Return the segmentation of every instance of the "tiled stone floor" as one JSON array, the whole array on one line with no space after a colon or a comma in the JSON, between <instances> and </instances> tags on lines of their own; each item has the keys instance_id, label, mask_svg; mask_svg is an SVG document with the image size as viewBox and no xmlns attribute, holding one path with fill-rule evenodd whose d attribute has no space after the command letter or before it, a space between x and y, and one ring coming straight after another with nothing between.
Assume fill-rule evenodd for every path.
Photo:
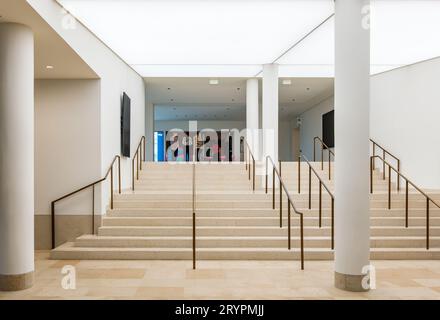
<instances>
[{"instance_id":1,"label":"tiled stone floor","mask_svg":"<svg viewBox=\"0 0 440 320\"><path fill-rule=\"evenodd\" d=\"M0 292L0 299L440 299L440 261L373 261L377 277L377 288L367 293L350 293L333 288L333 261L306 261L306 271L300 271L298 262L284 261L199 261L198 270L193 271L191 261L56 261L48 259L48 252L36 252L36 279L34 287L25 291L10 293ZM63 276L61 270L64 265L76 266L76 290L64 290L61 284Z\"/></svg>"}]
</instances>

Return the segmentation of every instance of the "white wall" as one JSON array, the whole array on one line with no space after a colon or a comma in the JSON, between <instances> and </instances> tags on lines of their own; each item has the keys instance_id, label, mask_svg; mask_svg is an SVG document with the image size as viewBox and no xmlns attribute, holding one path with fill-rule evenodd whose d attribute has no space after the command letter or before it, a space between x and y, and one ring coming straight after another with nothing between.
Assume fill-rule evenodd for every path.
<instances>
[{"instance_id":1,"label":"white wall","mask_svg":"<svg viewBox=\"0 0 440 320\"><path fill-rule=\"evenodd\" d=\"M298 146L294 146L300 142L295 140L293 129L294 130L296 127L296 120L287 120L281 121L280 119L278 128L279 132L278 136L279 138L279 144L278 148L279 156L279 160L284 161L297 161L296 154L296 150Z\"/></svg>"},{"instance_id":2,"label":"white wall","mask_svg":"<svg viewBox=\"0 0 440 320\"><path fill-rule=\"evenodd\" d=\"M227 129L237 129L241 131L247 127L245 121L216 121L212 120L212 121L206 120L208 121L197 121L198 130L205 129L212 129L216 130ZM155 131L164 131L179 128L177 129L188 130L189 126L189 121L174 121L156 120L155 123Z\"/></svg>"},{"instance_id":3,"label":"white wall","mask_svg":"<svg viewBox=\"0 0 440 320\"><path fill-rule=\"evenodd\" d=\"M101 157L100 162L101 175L104 175L115 155L120 153L120 118L121 96L124 91L131 97L131 117L132 121L131 130L131 153L133 154L140 140L141 136L145 135L145 87L143 79L78 21L74 29L64 28L62 22L66 14L56 2L51 0L28 0L30 4L42 17L93 70L97 73L101 80L100 113L100 127L101 131L100 152ZM131 161L127 159L122 159L122 182L123 188L129 188L131 180ZM109 196L109 187L104 185L102 191L102 208L107 207Z\"/></svg>"},{"instance_id":4,"label":"white wall","mask_svg":"<svg viewBox=\"0 0 440 320\"><path fill-rule=\"evenodd\" d=\"M146 151L146 161L153 161L154 153L154 122L155 124L154 115L154 104L148 101L148 96L147 98L145 114L145 127L146 147L145 145Z\"/></svg>"},{"instance_id":5,"label":"white wall","mask_svg":"<svg viewBox=\"0 0 440 320\"><path fill-rule=\"evenodd\" d=\"M293 122L292 125L292 131L291 148L292 160L290 161L297 161L299 156L300 156L300 129L296 124L296 119L294 124Z\"/></svg>"},{"instance_id":6,"label":"white wall","mask_svg":"<svg viewBox=\"0 0 440 320\"><path fill-rule=\"evenodd\" d=\"M440 136L438 132L440 113L440 91L438 87L440 82L440 58L437 58L372 76L371 81L370 132L370 137L401 159L401 171L422 188L429 189L440 189L440 151L437 147L440 143ZM301 115L302 120L301 133L301 150L309 159L313 159L313 136L322 136L321 115L333 109L333 98L329 98ZM321 154L317 151L317 160ZM389 158L390 162L394 164L393 159Z\"/></svg>"},{"instance_id":7,"label":"white wall","mask_svg":"<svg viewBox=\"0 0 440 320\"><path fill-rule=\"evenodd\" d=\"M440 108L440 58L431 60L373 76L371 86L370 136L401 159L402 171L417 184L424 188L440 188L440 137L439 130Z\"/></svg>"},{"instance_id":8,"label":"white wall","mask_svg":"<svg viewBox=\"0 0 440 320\"><path fill-rule=\"evenodd\" d=\"M313 160L313 139L317 136L322 138L322 115L334 109L334 98L330 97L315 106L307 111L300 115L302 122L300 129L300 147L302 154L306 156L309 160ZM316 149L316 160L319 161L321 160L321 155L319 146L317 144ZM328 159L327 150L324 154L324 159Z\"/></svg>"},{"instance_id":9,"label":"white wall","mask_svg":"<svg viewBox=\"0 0 440 320\"><path fill-rule=\"evenodd\" d=\"M40 215L50 214L50 203L54 200L101 177L100 162L100 80L36 80L35 85L35 214ZM83 192L74 198L64 200L57 205L57 214L91 214L91 190Z\"/></svg>"}]
</instances>

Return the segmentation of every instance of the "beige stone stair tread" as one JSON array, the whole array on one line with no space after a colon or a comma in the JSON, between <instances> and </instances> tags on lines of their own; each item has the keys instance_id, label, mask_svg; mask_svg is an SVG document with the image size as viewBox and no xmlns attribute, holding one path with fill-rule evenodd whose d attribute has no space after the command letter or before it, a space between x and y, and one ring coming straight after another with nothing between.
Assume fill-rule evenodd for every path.
<instances>
[{"instance_id":1,"label":"beige stone stair tread","mask_svg":"<svg viewBox=\"0 0 440 320\"><path fill-rule=\"evenodd\" d=\"M424 252L428 253L431 252L440 253L440 248L431 248L429 249L416 247L412 248L400 248L402 247L395 248L386 247L382 248L370 248L370 251L373 252Z\"/></svg>"},{"instance_id":2,"label":"beige stone stair tread","mask_svg":"<svg viewBox=\"0 0 440 320\"><path fill-rule=\"evenodd\" d=\"M172 236L174 237L166 236L107 236L87 235L83 235L79 237L78 236L77 240L100 240L98 239L107 240L183 240L192 239L192 236ZM196 239L205 240L225 240L223 239L232 240L287 240L286 235L280 236L226 236L197 236ZM370 240L416 240L424 240L427 239L423 236L371 236ZM311 240L330 240L330 236L304 236L304 239ZM440 236L431 236L429 240L440 240ZM301 237L292 235L290 239L298 239Z\"/></svg>"},{"instance_id":3,"label":"beige stone stair tread","mask_svg":"<svg viewBox=\"0 0 440 320\"><path fill-rule=\"evenodd\" d=\"M279 226L218 226L212 225L214 226L197 226L197 229L256 229L254 228L261 229L280 229ZM99 228L105 229L108 228L115 229L119 228L124 229L128 228L139 229L149 229L153 228L158 229L173 229L177 228L182 229L189 229L193 230L191 226L103 226ZM319 228L317 227L308 227L311 228ZM324 226L321 228L330 228L328 227L324 227ZM294 226L292 226L293 230Z\"/></svg>"},{"instance_id":4,"label":"beige stone stair tread","mask_svg":"<svg viewBox=\"0 0 440 320\"><path fill-rule=\"evenodd\" d=\"M188 190L184 190L177 192L174 190L164 190L159 192L156 190L148 191L150 190L136 190L135 192L131 191L124 191L120 194L114 194L117 195L160 195L164 194L171 195L179 195L183 194L192 195L192 191ZM204 190L197 190L197 194L210 195L210 194L215 195L236 195L243 194L250 195L254 194L259 195L266 195L265 190L257 190L254 192L250 189L248 190L233 190L217 191L213 190L208 191ZM250 182L248 186L251 186Z\"/></svg>"},{"instance_id":5,"label":"beige stone stair tread","mask_svg":"<svg viewBox=\"0 0 440 320\"><path fill-rule=\"evenodd\" d=\"M181 220L192 220L191 216L185 217L187 216L150 216L146 217L142 216L138 217L116 217L112 216L110 217L105 217L106 220L115 220L113 221L122 220L144 221L157 220L155 219L168 220L178 219ZM256 219L273 220L279 220L279 217L275 216L271 217L263 216L257 216L253 217L245 216L247 217L241 216L236 217L212 216L206 216L200 217L196 217L196 220L245 220L243 221ZM319 217L304 217L304 219L308 219L317 220ZM321 219L329 219L328 217L324 217ZM287 217L283 217L283 219L287 219Z\"/></svg>"},{"instance_id":6,"label":"beige stone stair tread","mask_svg":"<svg viewBox=\"0 0 440 320\"><path fill-rule=\"evenodd\" d=\"M169 251L192 252L192 248L181 248L177 247L173 248L161 247L148 247L144 248L128 247L121 248L115 247L75 247L73 242L68 242L59 246L51 251L91 251L89 252L98 251L123 251L134 252L138 251L149 252L165 252ZM221 252L225 251L229 252L248 252L252 251L257 252L290 252L299 251L299 249L293 247L290 251L286 248L281 248L277 247L273 248L269 247L227 247L223 248L219 247L215 248L208 248L205 247L201 248L197 248L196 252ZM327 248L305 248L305 251L312 252L327 252L332 250Z\"/></svg>"},{"instance_id":7,"label":"beige stone stair tread","mask_svg":"<svg viewBox=\"0 0 440 320\"><path fill-rule=\"evenodd\" d=\"M270 212L275 214L279 214L279 208L274 209L270 208L249 208L243 207L245 208L230 207L232 208L199 208L195 211L207 212L224 211L234 211L251 210L257 212ZM157 210L164 211L185 211L192 210L192 208L144 208L135 207L131 208L114 208L109 211L122 211L126 210L135 211ZM393 208L389 209L385 208L372 208L369 210L374 212L379 211L384 211L384 217L389 212L397 212L405 214L405 208ZM313 213L317 213L320 211L316 208L309 209L304 207L302 210L304 214ZM409 217L412 218L411 213L414 211L426 212L426 208L412 208L409 212ZM329 207L323 207L322 210L323 213L330 213L331 211ZM430 212L440 211L440 209L430 208ZM283 206L283 210L284 209L288 208Z\"/></svg>"},{"instance_id":8,"label":"beige stone stair tread","mask_svg":"<svg viewBox=\"0 0 440 320\"><path fill-rule=\"evenodd\" d=\"M192 236L172 236L174 237L166 236L104 236L88 235L84 235L77 238L77 240L97 240L101 239L106 240L183 240L192 239ZM259 240L287 240L287 238L284 234L284 236L197 236L196 239L201 240ZM305 237L305 239L316 240L330 240L330 238L326 236L314 236L312 237ZM299 239L299 236L293 236L292 234L291 239Z\"/></svg>"},{"instance_id":9,"label":"beige stone stair tread","mask_svg":"<svg viewBox=\"0 0 440 320\"><path fill-rule=\"evenodd\" d=\"M192 252L192 248L172 248L156 247L140 248L128 247L124 248L102 247L97 248L95 247L74 247L73 242L68 242L52 250L53 251L86 251L90 252L97 251L105 251L110 252L114 251L137 252L168 252L172 251L183 252ZM204 247L202 248L197 248L197 252L271 252L292 252L299 251L300 248L292 247L290 251L286 248L256 247L240 247L208 248ZM425 248L371 248L369 252L398 252L409 253L413 252L424 253L440 253L440 248L432 248L428 250ZM304 252L332 252L331 248L304 248Z\"/></svg>"},{"instance_id":10,"label":"beige stone stair tread","mask_svg":"<svg viewBox=\"0 0 440 320\"><path fill-rule=\"evenodd\" d=\"M276 229L285 231L287 230L284 226L283 229L279 228L279 226L217 226L198 226L197 229ZM119 228L124 229L128 228L139 229L149 229L153 228L158 229L173 229L177 228L182 229L192 229L192 226L103 226L99 228L107 229L108 228L115 229ZM427 229L423 226L410 226L407 228L400 226L371 226L371 229L397 229L401 230L416 229L420 229L424 230ZM305 228L310 229L330 229L330 226L323 226L320 228L317 226L305 226ZM430 230L436 229L440 229L440 226L431 226ZM292 226L290 229L299 228L299 226Z\"/></svg>"},{"instance_id":11,"label":"beige stone stair tread","mask_svg":"<svg viewBox=\"0 0 440 320\"><path fill-rule=\"evenodd\" d=\"M272 216L266 216L257 214L254 216L240 216L238 213L237 216L197 216L196 214L196 219L204 219L208 220L217 219L228 219L226 220L235 219L240 220L263 219L279 219L279 213L277 212ZM160 215L156 216L153 215L149 216L136 216L132 217L128 216L127 217L111 216L103 216L104 219L115 220L123 219L126 220L132 219L133 220L140 220L163 219L192 219L192 216L166 216ZM388 216L385 214L382 216L371 216L370 219L374 220L382 219L399 220L405 219L404 215L403 217ZM307 215L304 211L304 219L316 220L320 218L316 216ZM416 220L426 220L426 217L422 216L410 216L409 219ZM321 219L331 219L331 217L327 215L323 215ZM440 219L440 217L434 217L430 216L430 220L436 220ZM282 217L283 219L287 219L287 213L283 212ZM191 210L185 209L180 208L179 210L187 212L191 212ZM295 213L291 213L291 218L293 218L299 215Z\"/></svg>"}]
</instances>

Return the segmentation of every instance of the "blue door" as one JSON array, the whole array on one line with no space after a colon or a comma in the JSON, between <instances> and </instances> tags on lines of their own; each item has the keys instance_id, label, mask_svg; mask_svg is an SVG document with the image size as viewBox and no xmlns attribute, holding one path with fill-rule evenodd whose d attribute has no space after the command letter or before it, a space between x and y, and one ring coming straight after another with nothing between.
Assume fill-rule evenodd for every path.
<instances>
[{"instance_id":1,"label":"blue door","mask_svg":"<svg viewBox=\"0 0 440 320\"><path fill-rule=\"evenodd\" d=\"M157 162L163 162L164 160L164 147L165 149L164 140L164 132L162 131L156 131L154 134L154 161Z\"/></svg>"}]
</instances>

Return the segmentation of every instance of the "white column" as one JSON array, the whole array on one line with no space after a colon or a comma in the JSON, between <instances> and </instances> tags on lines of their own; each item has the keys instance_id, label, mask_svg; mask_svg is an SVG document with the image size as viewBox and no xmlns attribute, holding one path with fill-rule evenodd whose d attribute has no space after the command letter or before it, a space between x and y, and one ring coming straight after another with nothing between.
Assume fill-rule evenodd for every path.
<instances>
[{"instance_id":1,"label":"white column","mask_svg":"<svg viewBox=\"0 0 440 320\"><path fill-rule=\"evenodd\" d=\"M264 159L269 155L276 164L278 160L278 111L279 107L278 102L278 64L267 64L263 66L262 106L262 119L263 141L263 153Z\"/></svg>"},{"instance_id":2,"label":"white column","mask_svg":"<svg viewBox=\"0 0 440 320\"><path fill-rule=\"evenodd\" d=\"M10 23L0 23L0 139L1 143L0 162L0 291L10 291L21 290L32 286L34 269L34 43L32 30L23 25Z\"/></svg>"},{"instance_id":3,"label":"white column","mask_svg":"<svg viewBox=\"0 0 440 320\"><path fill-rule=\"evenodd\" d=\"M370 239L369 200L369 115L370 47L369 28L363 23L367 22L365 15L370 1L364 0L336 0L335 5L335 142L337 159L335 165L335 287L350 291L364 291L369 289L361 284L365 277L364 272L369 263Z\"/></svg>"},{"instance_id":4,"label":"white column","mask_svg":"<svg viewBox=\"0 0 440 320\"><path fill-rule=\"evenodd\" d=\"M154 147L154 104L150 102L147 101L146 105L145 116L145 127L146 133L145 131L146 143L146 161L153 161Z\"/></svg>"},{"instance_id":5,"label":"white column","mask_svg":"<svg viewBox=\"0 0 440 320\"><path fill-rule=\"evenodd\" d=\"M249 144L255 157L259 157L259 155L261 148L259 145L259 95L259 81L257 78L247 79L246 94L246 130L247 128L246 136Z\"/></svg>"}]
</instances>

